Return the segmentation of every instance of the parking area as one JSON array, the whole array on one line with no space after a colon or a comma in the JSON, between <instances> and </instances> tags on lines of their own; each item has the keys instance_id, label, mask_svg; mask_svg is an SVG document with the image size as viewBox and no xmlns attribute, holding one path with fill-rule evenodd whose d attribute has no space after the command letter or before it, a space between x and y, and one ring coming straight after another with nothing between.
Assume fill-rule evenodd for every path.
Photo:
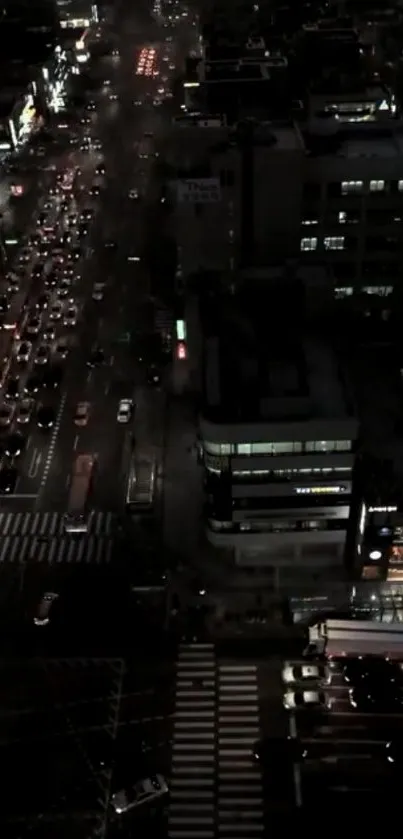
<instances>
[{"instance_id":1,"label":"parking area","mask_svg":"<svg viewBox=\"0 0 403 839\"><path fill-rule=\"evenodd\" d=\"M362 813L363 806L367 814L379 810L379 796L396 791L403 760L403 680L402 663L372 656L359 659L338 659L328 663L299 661L286 662L282 670L283 691L283 703L289 716L289 735L292 739L289 756L294 794L294 801L302 816L320 804L330 806L336 820L351 814L352 810Z\"/></svg>"}]
</instances>

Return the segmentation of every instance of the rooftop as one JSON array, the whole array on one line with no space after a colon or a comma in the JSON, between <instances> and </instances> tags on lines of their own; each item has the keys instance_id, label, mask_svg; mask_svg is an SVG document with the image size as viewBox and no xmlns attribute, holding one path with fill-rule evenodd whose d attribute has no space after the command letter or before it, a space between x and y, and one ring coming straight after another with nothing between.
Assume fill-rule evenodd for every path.
<instances>
[{"instance_id":1,"label":"rooftop","mask_svg":"<svg viewBox=\"0 0 403 839\"><path fill-rule=\"evenodd\" d=\"M354 124L348 125L338 130L334 130L324 134L307 131L301 131L307 151L313 155L320 156L328 154L348 158L401 158L403 153L403 124L399 122L392 122L391 127L377 124L364 123L360 125Z\"/></svg>"},{"instance_id":2,"label":"rooftop","mask_svg":"<svg viewBox=\"0 0 403 839\"><path fill-rule=\"evenodd\" d=\"M245 290L234 296L224 296L207 302L202 318L205 342L204 387L204 417L214 422L297 422L323 419L334 421L350 417L347 395L338 360L332 348L319 333L305 331L301 326L300 314L304 307L304 291L301 283L282 277L276 280L270 289L246 284Z\"/></svg>"}]
</instances>

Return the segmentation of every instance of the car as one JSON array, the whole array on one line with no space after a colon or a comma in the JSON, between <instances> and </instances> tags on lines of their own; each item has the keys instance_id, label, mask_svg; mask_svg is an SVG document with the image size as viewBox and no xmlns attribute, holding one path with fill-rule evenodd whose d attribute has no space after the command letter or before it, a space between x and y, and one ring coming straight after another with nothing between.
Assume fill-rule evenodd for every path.
<instances>
[{"instance_id":1,"label":"car","mask_svg":"<svg viewBox=\"0 0 403 839\"><path fill-rule=\"evenodd\" d=\"M384 753L385 759L389 767L399 771L399 775L403 764L403 742L400 736L393 739L385 743L384 748Z\"/></svg>"},{"instance_id":2,"label":"car","mask_svg":"<svg viewBox=\"0 0 403 839\"><path fill-rule=\"evenodd\" d=\"M66 299L68 296L70 292L70 282L66 279L64 279L60 284L57 290L57 297L61 299ZM61 317L61 312L60 315Z\"/></svg>"},{"instance_id":3,"label":"car","mask_svg":"<svg viewBox=\"0 0 403 839\"><path fill-rule=\"evenodd\" d=\"M32 271L32 278L36 280L40 280L44 277L43 276L46 266L46 262L42 260L40 260L34 267Z\"/></svg>"},{"instance_id":4,"label":"car","mask_svg":"<svg viewBox=\"0 0 403 839\"><path fill-rule=\"evenodd\" d=\"M17 408L16 416L16 420L19 425L25 425L29 423L31 419L32 414L33 404L31 399L23 399L20 403Z\"/></svg>"},{"instance_id":5,"label":"car","mask_svg":"<svg viewBox=\"0 0 403 839\"><path fill-rule=\"evenodd\" d=\"M44 374L43 379L43 383L44 387L51 389L55 389L60 386L63 378L63 368L58 365L53 365L48 368Z\"/></svg>"},{"instance_id":6,"label":"car","mask_svg":"<svg viewBox=\"0 0 403 839\"><path fill-rule=\"evenodd\" d=\"M20 282L19 278L15 275L7 274L5 279L5 283L7 288L7 294L16 294L19 290Z\"/></svg>"},{"instance_id":7,"label":"car","mask_svg":"<svg viewBox=\"0 0 403 839\"><path fill-rule=\"evenodd\" d=\"M15 492L16 486L18 479L18 471L13 467L3 467L0 472L0 494L6 494L11 495Z\"/></svg>"},{"instance_id":8,"label":"car","mask_svg":"<svg viewBox=\"0 0 403 839\"><path fill-rule=\"evenodd\" d=\"M90 208L86 208L82 210L80 217L80 221L90 221L94 216L94 211Z\"/></svg>"},{"instance_id":9,"label":"car","mask_svg":"<svg viewBox=\"0 0 403 839\"><path fill-rule=\"evenodd\" d=\"M67 262L63 267L62 272L63 282L71 284L71 281L74 276L75 272L75 268L73 263L69 262Z\"/></svg>"},{"instance_id":10,"label":"car","mask_svg":"<svg viewBox=\"0 0 403 839\"><path fill-rule=\"evenodd\" d=\"M101 151L102 147L102 143L100 139L96 137L94 139L93 137L92 143L93 149L96 151Z\"/></svg>"},{"instance_id":11,"label":"car","mask_svg":"<svg viewBox=\"0 0 403 839\"><path fill-rule=\"evenodd\" d=\"M81 247L77 246L73 248L72 248L70 252L72 260L78 261L81 257L82 255L82 251Z\"/></svg>"},{"instance_id":12,"label":"car","mask_svg":"<svg viewBox=\"0 0 403 839\"><path fill-rule=\"evenodd\" d=\"M346 661L343 668L343 673L344 679L348 684L355 685L376 678L387 683L399 681L399 669L395 663L383 657L373 656L364 656L356 659L351 658Z\"/></svg>"},{"instance_id":13,"label":"car","mask_svg":"<svg viewBox=\"0 0 403 839\"><path fill-rule=\"evenodd\" d=\"M48 344L41 344L38 348L35 358L34 363L38 366L42 366L46 365L49 361L50 350Z\"/></svg>"},{"instance_id":14,"label":"car","mask_svg":"<svg viewBox=\"0 0 403 839\"><path fill-rule=\"evenodd\" d=\"M350 705L359 712L364 713L391 713L403 710L403 697L401 693L393 683L389 684L375 679L373 681L365 680L360 684L349 689L349 697Z\"/></svg>"},{"instance_id":15,"label":"car","mask_svg":"<svg viewBox=\"0 0 403 839\"><path fill-rule=\"evenodd\" d=\"M79 402L77 405L75 414L74 419L74 424L80 427L83 427L87 425L89 419L90 407L90 403L86 402Z\"/></svg>"},{"instance_id":16,"label":"car","mask_svg":"<svg viewBox=\"0 0 403 839\"><path fill-rule=\"evenodd\" d=\"M76 305L71 305L66 311L64 316L63 321L64 326L69 327L74 327L77 322L77 318L78 314Z\"/></svg>"},{"instance_id":17,"label":"car","mask_svg":"<svg viewBox=\"0 0 403 839\"><path fill-rule=\"evenodd\" d=\"M297 738L288 737L265 737L255 742L252 751L253 757L263 768L268 767L272 770L276 769L280 763L285 761L291 763L291 767L296 763L302 764L309 756L309 752L308 747Z\"/></svg>"},{"instance_id":18,"label":"car","mask_svg":"<svg viewBox=\"0 0 403 839\"><path fill-rule=\"evenodd\" d=\"M10 308L10 302L6 294L1 294L0 297L0 314L4 314L8 312Z\"/></svg>"},{"instance_id":19,"label":"car","mask_svg":"<svg viewBox=\"0 0 403 839\"><path fill-rule=\"evenodd\" d=\"M18 363L28 363L32 352L32 343L30 342L22 341L17 344L16 351L16 358Z\"/></svg>"},{"instance_id":20,"label":"car","mask_svg":"<svg viewBox=\"0 0 403 839\"><path fill-rule=\"evenodd\" d=\"M102 163L101 163L97 165L95 169L95 174L98 175L105 175L106 171L105 165Z\"/></svg>"},{"instance_id":21,"label":"car","mask_svg":"<svg viewBox=\"0 0 403 839\"><path fill-rule=\"evenodd\" d=\"M289 662L285 662L282 672L283 681L287 684L302 682L305 683L318 683L326 685L330 684L331 680L331 671L326 665L319 663L294 664Z\"/></svg>"},{"instance_id":22,"label":"car","mask_svg":"<svg viewBox=\"0 0 403 839\"><path fill-rule=\"evenodd\" d=\"M76 213L72 213L68 215L66 220L70 227L71 226L76 226L78 222L78 214Z\"/></svg>"},{"instance_id":23,"label":"car","mask_svg":"<svg viewBox=\"0 0 403 839\"><path fill-rule=\"evenodd\" d=\"M19 264L26 265L31 260L32 256L32 252L31 248L27 247L24 247L20 252L18 258L18 260Z\"/></svg>"},{"instance_id":24,"label":"car","mask_svg":"<svg viewBox=\"0 0 403 839\"><path fill-rule=\"evenodd\" d=\"M90 194L92 197L96 197L100 195L100 189L98 185L93 185L90 189Z\"/></svg>"},{"instance_id":25,"label":"car","mask_svg":"<svg viewBox=\"0 0 403 839\"><path fill-rule=\"evenodd\" d=\"M107 240L106 242L105 240L104 247L107 249L115 250L117 248L117 244L115 241L111 240Z\"/></svg>"},{"instance_id":26,"label":"car","mask_svg":"<svg viewBox=\"0 0 403 839\"><path fill-rule=\"evenodd\" d=\"M133 188L132 190L131 188L128 194L130 199L134 200L138 200L139 198L139 191L137 188Z\"/></svg>"},{"instance_id":27,"label":"car","mask_svg":"<svg viewBox=\"0 0 403 839\"><path fill-rule=\"evenodd\" d=\"M99 282L94 284L92 295L93 300L98 302L102 301L104 297L104 293L105 283L101 282Z\"/></svg>"},{"instance_id":28,"label":"car","mask_svg":"<svg viewBox=\"0 0 403 839\"><path fill-rule=\"evenodd\" d=\"M58 593L52 592L45 592L41 597L37 605L34 615L33 621L36 626L45 626L49 624L50 620L50 615L52 608L58 599L59 597Z\"/></svg>"},{"instance_id":29,"label":"car","mask_svg":"<svg viewBox=\"0 0 403 839\"><path fill-rule=\"evenodd\" d=\"M87 363L87 367L100 367L105 361L105 354L103 350L99 347L94 347L88 359Z\"/></svg>"},{"instance_id":30,"label":"car","mask_svg":"<svg viewBox=\"0 0 403 839\"><path fill-rule=\"evenodd\" d=\"M36 394L40 389L42 385L42 379L35 375L28 377L28 378L24 386L24 393L28 395L28 396L32 396Z\"/></svg>"},{"instance_id":31,"label":"car","mask_svg":"<svg viewBox=\"0 0 403 839\"><path fill-rule=\"evenodd\" d=\"M36 337L39 333L41 329L42 325L42 319L39 315L38 317L34 317L28 320L26 327L26 332L29 336Z\"/></svg>"},{"instance_id":32,"label":"car","mask_svg":"<svg viewBox=\"0 0 403 839\"><path fill-rule=\"evenodd\" d=\"M80 124L83 125L87 125L91 124L92 121L90 117L88 116L83 116L80 120Z\"/></svg>"},{"instance_id":33,"label":"car","mask_svg":"<svg viewBox=\"0 0 403 839\"><path fill-rule=\"evenodd\" d=\"M85 107L87 111L95 111L96 109L96 103L92 100L90 100L86 105Z\"/></svg>"},{"instance_id":34,"label":"car","mask_svg":"<svg viewBox=\"0 0 403 839\"><path fill-rule=\"evenodd\" d=\"M297 710L301 709L314 710L328 710L331 706L331 700L325 693L325 692L319 689L303 690L287 690L283 697L283 704L286 710Z\"/></svg>"},{"instance_id":35,"label":"car","mask_svg":"<svg viewBox=\"0 0 403 839\"><path fill-rule=\"evenodd\" d=\"M20 382L19 377L15 376L8 379L5 386L4 395L7 400L12 401L18 400L20 393Z\"/></svg>"},{"instance_id":36,"label":"car","mask_svg":"<svg viewBox=\"0 0 403 839\"><path fill-rule=\"evenodd\" d=\"M14 458L19 456L23 451L27 442L25 440L20 433L15 433L9 435L6 439L3 445L5 455L10 458Z\"/></svg>"},{"instance_id":37,"label":"car","mask_svg":"<svg viewBox=\"0 0 403 839\"><path fill-rule=\"evenodd\" d=\"M5 428L10 426L14 416L15 410L15 405L10 405L4 404L0 406L0 427Z\"/></svg>"},{"instance_id":38,"label":"car","mask_svg":"<svg viewBox=\"0 0 403 839\"><path fill-rule=\"evenodd\" d=\"M53 349L55 354L60 360L64 360L68 357L69 349L68 343L62 340L58 340L55 344Z\"/></svg>"},{"instance_id":39,"label":"car","mask_svg":"<svg viewBox=\"0 0 403 839\"><path fill-rule=\"evenodd\" d=\"M77 230L78 238L81 239L86 238L84 237L88 235L89 230L89 226L85 223L80 223L78 227L78 232Z\"/></svg>"},{"instance_id":40,"label":"car","mask_svg":"<svg viewBox=\"0 0 403 839\"><path fill-rule=\"evenodd\" d=\"M54 408L50 406L41 405L38 408L36 415L37 424L40 429L47 430L51 429L54 425L56 418L56 414Z\"/></svg>"},{"instance_id":41,"label":"car","mask_svg":"<svg viewBox=\"0 0 403 839\"><path fill-rule=\"evenodd\" d=\"M113 808L118 815L123 814L134 808L153 801L167 794L169 790L168 785L163 775L157 774L136 782L133 786L127 787L112 795L111 802Z\"/></svg>"},{"instance_id":42,"label":"car","mask_svg":"<svg viewBox=\"0 0 403 839\"><path fill-rule=\"evenodd\" d=\"M48 325L43 329L42 334L43 341L48 342L50 342L54 340L56 335L56 332L55 328L53 324L49 325Z\"/></svg>"},{"instance_id":43,"label":"car","mask_svg":"<svg viewBox=\"0 0 403 839\"><path fill-rule=\"evenodd\" d=\"M118 423L123 424L129 423L132 417L133 409L133 401L128 398L124 399L121 399L119 403L117 415L117 419Z\"/></svg>"},{"instance_id":44,"label":"car","mask_svg":"<svg viewBox=\"0 0 403 839\"><path fill-rule=\"evenodd\" d=\"M50 295L48 292L44 292L37 297L36 305L35 303L36 308L42 311L46 310L48 308L50 300Z\"/></svg>"},{"instance_id":45,"label":"car","mask_svg":"<svg viewBox=\"0 0 403 839\"><path fill-rule=\"evenodd\" d=\"M60 239L60 243L63 247L67 247L71 244L72 240L72 236L69 232L65 232L61 235Z\"/></svg>"},{"instance_id":46,"label":"car","mask_svg":"<svg viewBox=\"0 0 403 839\"><path fill-rule=\"evenodd\" d=\"M51 320L57 321L61 319L62 318L63 310L62 304L57 302L53 304L50 308L49 316Z\"/></svg>"},{"instance_id":47,"label":"car","mask_svg":"<svg viewBox=\"0 0 403 839\"><path fill-rule=\"evenodd\" d=\"M55 271L51 271L45 278L45 282L44 280L45 287L52 289L56 287L58 282L58 275Z\"/></svg>"},{"instance_id":48,"label":"car","mask_svg":"<svg viewBox=\"0 0 403 839\"><path fill-rule=\"evenodd\" d=\"M118 94L113 92L110 92L109 95L109 100L113 101L117 101L118 99Z\"/></svg>"},{"instance_id":49,"label":"car","mask_svg":"<svg viewBox=\"0 0 403 839\"><path fill-rule=\"evenodd\" d=\"M156 364L150 364L147 369L146 375L147 379L147 383L151 386L159 386L161 383L161 374Z\"/></svg>"}]
</instances>

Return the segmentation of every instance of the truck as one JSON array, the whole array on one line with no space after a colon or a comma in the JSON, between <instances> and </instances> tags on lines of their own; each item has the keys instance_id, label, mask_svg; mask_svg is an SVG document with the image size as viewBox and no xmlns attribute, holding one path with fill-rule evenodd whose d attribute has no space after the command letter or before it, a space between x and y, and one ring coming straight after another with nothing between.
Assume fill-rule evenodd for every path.
<instances>
[{"instance_id":1,"label":"truck","mask_svg":"<svg viewBox=\"0 0 403 839\"><path fill-rule=\"evenodd\" d=\"M370 621L348 619L344 620L337 620L327 619L316 623L309 628L309 642L304 652L305 657L325 657L329 659L340 657L356 657L372 655L398 659L403 658L403 623L396 622L388 623L374 620Z\"/></svg>"}]
</instances>

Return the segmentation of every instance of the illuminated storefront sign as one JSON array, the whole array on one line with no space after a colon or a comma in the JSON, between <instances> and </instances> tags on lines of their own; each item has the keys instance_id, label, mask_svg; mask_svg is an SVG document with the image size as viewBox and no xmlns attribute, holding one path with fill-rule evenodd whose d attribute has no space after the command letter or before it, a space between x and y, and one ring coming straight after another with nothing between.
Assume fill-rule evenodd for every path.
<instances>
[{"instance_id":1,"label":"illuminated storefront sign","mask_svg":"<svg viewBox=\"0 0 403 839\"><path fill-rule=\"evenodd\" d=\"M60 24L62 29L80 29L89 27L91 22L89 18L71 18L65 19L60 22Z\"/></svg>"},{"instance_id":2,"label":"illuminated storefront sign","mask_svg":"<svg viewBox=\"0 0 403 839\"><path fill-rule=\"evenodd\" d=\"M296 487L294 491L298 494L307 494L311 495L326 494L335 494L342 493L346 492L347 487L343 486L312 486L308 487Z\"/></svg>"}]
</instances>

